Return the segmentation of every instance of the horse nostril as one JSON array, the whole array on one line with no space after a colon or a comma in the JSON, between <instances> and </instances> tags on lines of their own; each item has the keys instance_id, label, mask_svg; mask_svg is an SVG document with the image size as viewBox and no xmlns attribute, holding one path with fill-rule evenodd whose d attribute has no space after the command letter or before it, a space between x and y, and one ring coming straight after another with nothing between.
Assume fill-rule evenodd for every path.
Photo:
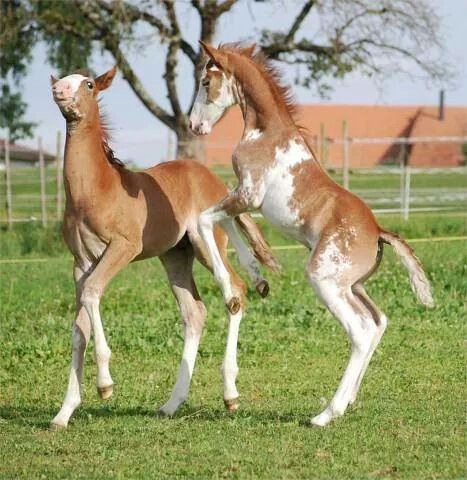
<instances>
[{"instance_id":1,"label":"horse nostril","mask_svg":"<svg viewBox=\"0 0 467 480\"><path fill-rule=\"evenodd\" d=\"M189 126L192 131L193 129L193 123L190 119L189 121Z\"/></svg>"}]
</instances>

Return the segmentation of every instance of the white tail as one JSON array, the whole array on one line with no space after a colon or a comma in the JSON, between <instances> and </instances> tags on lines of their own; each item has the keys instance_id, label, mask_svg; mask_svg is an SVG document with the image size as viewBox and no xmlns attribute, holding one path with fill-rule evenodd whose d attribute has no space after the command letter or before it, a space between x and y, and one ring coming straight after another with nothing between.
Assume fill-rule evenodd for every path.
<instances>
[{"instance_id":1,"label":"white tail","mask_svg":"<svg viewBox=\"0 0 467 480\"><path fill-rule=\"evenodd\" d=\"M434 301L432 296L430 283L419 260L414 253L413 249L401 238L396 234L381 230L380 237L382 241L389 244L393 247L396 254L400 257L402 262L407 269L409 273L411 287L421 303L426 306L431 308L434 307Z\"/></svg>"}]
</instances>

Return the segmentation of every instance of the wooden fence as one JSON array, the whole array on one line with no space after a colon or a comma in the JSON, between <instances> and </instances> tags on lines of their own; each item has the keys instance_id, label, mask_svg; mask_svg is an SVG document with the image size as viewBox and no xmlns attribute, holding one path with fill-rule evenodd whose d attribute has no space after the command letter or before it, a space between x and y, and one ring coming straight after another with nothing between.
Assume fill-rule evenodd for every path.
<instances>
[{"instance_id":1,"label":"wooden fence","mask_svg":"<svg viewBox=\"0 0 467 480\"><path fill-rule=\"evenodd\" d=\"M467 198L467 189L460 185L453 186L432 184L429 188L413 187L413 179L421 173L451 172L465 176L466 168L432 169L413 168L406 160L408 148L415 143L423 143L436 145L440 143L467 143L467 137L379 138L349 138L347 122L342 122L342 139L333 139L332 143L342 151L342 163L339 169L334 168L334 176L339 182L359 195L378 213L400 213L403 218L407 220L411 211L449 211L463 209ZM63 210L63 148L61 134L57 132L55 160L46 165L42 139L38 137L36 166L24 168L15 168L12 161L10 145L7 138L3 151L4 163L3 182L0 176L0 204L5 205L0 210L0 223L11 229L16 222L39 222L43 227L62 220ZM398 162L390 167L378 167L362 170L352 170L353 163L359 164L359 157L367 154L366 148L375 144L400 145ZM315 139L315 149L322 164L327 165L326 154L329 147L324 128L320 136ZM374 180L376 174L383 173L391 177L386 185L374 188L370 179L362 186L362 177L365 173ZM222 172L216 171L228 185L232 186L236 181L230 168L225 165Z\"/></svg>"}]
</instances>

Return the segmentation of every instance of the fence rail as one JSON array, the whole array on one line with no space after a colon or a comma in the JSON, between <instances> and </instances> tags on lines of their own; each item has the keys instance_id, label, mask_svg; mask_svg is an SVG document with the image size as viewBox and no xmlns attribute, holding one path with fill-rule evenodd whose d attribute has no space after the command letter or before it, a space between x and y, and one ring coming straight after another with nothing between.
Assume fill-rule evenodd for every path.
<instances>
[{"instance_id":1,"label":"fence rail","mask_svg":"<svg viewBox=\"0 0 467 480\"><path fill-rule=\"evenodd\" d=\"M399 213L407 220L411 212L437 212L441 213L464 211L467 204L467 167L431 168L414 167L403 162L396 165L357 169L353 168L352 161L353 149L377 143L408 145L418 143L467 143L467 137L366 138L350 138L344 123L342 139L334 139L332 143L341 145L343 160L341 169L333 168L332 174L336 180L364 199L377 214ZM5 207L0 209L0 223L10 228L15 224L23 222L40 222L43 226L61 220L63 209L62 141L59 133L57 137L55 161L45 165L42 139L38 139L37 166L24 168L15 167L8 141L6 141L4 150L0 152L0 162L3 158L4 175L0 175L0 204ZM231 188L237 183L230 166L213 168ZM318 145L318 155L324 155L326 150L322 145Z\"/></svg>"}]
</instances>

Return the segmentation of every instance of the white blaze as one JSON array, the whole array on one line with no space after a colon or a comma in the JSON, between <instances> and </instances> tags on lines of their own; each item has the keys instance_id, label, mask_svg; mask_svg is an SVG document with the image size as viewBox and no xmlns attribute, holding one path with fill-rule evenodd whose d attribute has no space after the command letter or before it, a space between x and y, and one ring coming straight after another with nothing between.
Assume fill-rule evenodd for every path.
<instances>
[{"instance_id":1,"label":"white blaze","mask_svg":"<svg viewBox=\"0 0 467 480\"><path fill-rule=\"evenodd\" d=\"M190 121L193 129L199 133L203 134L207 134L211 132L212 128L222 116L225 110L235 104L235 98L232 87L232 79L228 79L225 74L222 74L222 83L220 88L218 97L213 101L209 101L206 87L202 84L206 74L206 70L204 70L200 82L196 99L194 103L192 111L190 115ZM209 70L219 70L215 65Z\"/></svg>"},{"instance_id":2,"label":"white blaze","mask_svg":"<svg viewBox=\"0 0 467 480\"><path fill-rule=\"evenodd\" d=\"M65 77L64 77L57 82L57 86L58 85L62 82L66 82L70 85L71 89L71 92L74 96L78 90L83 80L84 80L88 77L78 74L73 74Z\"/></svg>"}]
</instances>

